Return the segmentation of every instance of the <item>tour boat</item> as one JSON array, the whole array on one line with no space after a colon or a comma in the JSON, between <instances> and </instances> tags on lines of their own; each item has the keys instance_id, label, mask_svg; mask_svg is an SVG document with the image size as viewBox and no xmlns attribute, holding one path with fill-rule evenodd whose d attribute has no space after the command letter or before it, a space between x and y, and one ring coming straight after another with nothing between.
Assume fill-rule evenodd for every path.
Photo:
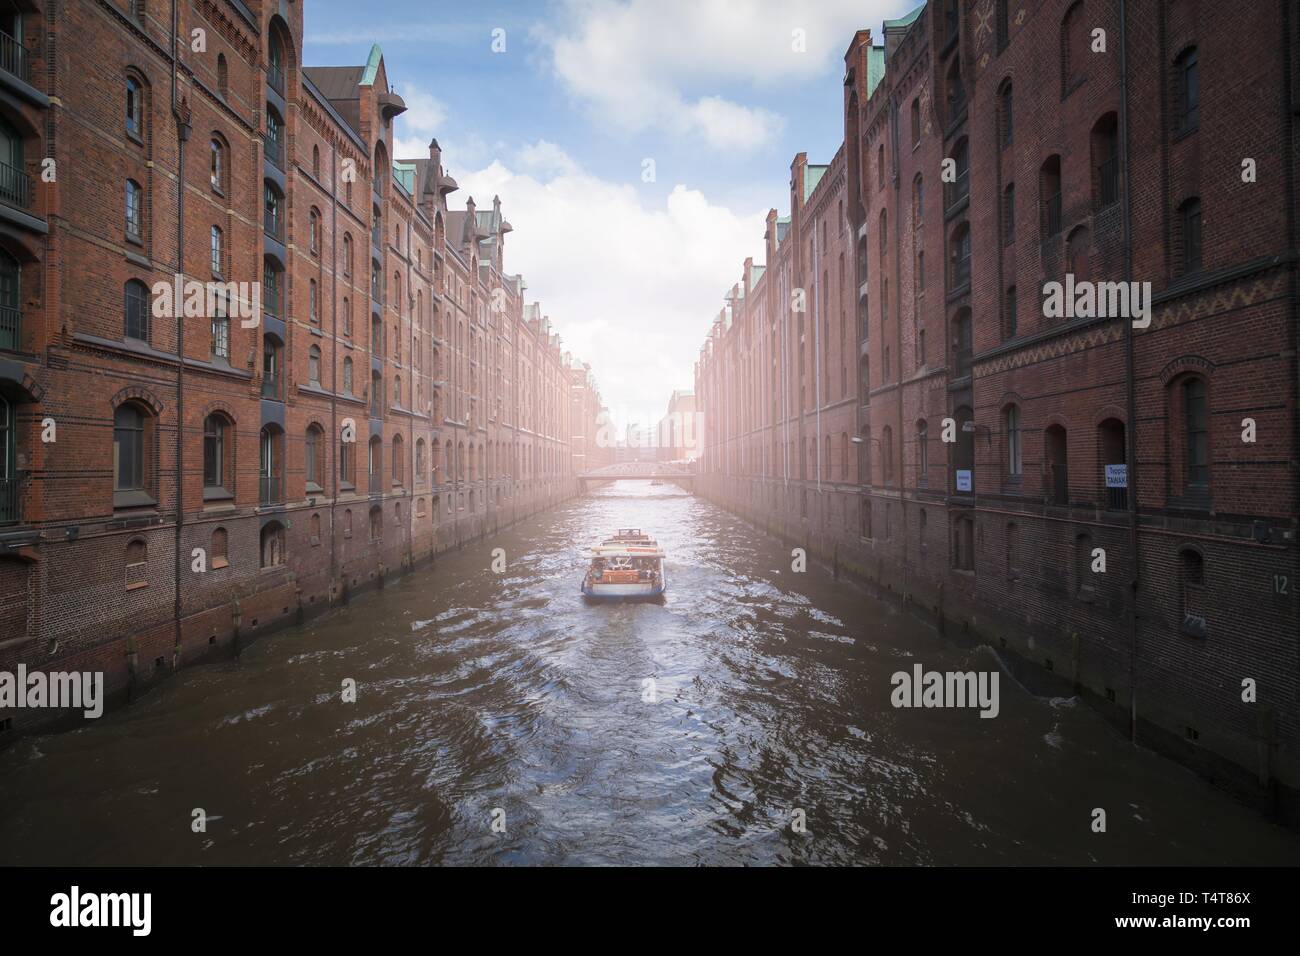
<instances>
[{"instance_id":1,"label":"tour boat","mask_svg":"<svg viewBox=\"0 0 1300 956\"><path fill-rule=\"evenodd\" d=\"M591 562L581 584L582 593L589 598L611 600L630 600L656 597L662 595L666 587L664 564L664 552L653 538L638 529L619 529L615 535L605 539L591 548Z\"/></svg>"}]
</instances>

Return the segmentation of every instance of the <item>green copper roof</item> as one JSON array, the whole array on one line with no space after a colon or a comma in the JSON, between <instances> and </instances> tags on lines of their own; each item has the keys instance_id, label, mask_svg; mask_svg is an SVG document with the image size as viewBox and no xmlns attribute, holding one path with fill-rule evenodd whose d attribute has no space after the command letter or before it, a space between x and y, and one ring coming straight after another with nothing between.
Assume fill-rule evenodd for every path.
<instances>
[{"instance_id":1,"label":"green copper roof","mask_svg":"<svg viewBox=\"0 0 1300 956\"><path fill-rule=\"evenodd\" d=\"M373 85L377 76L378 67L382 57L382 52L379 44L373 44L361 79L359 85L364 86Z\"/></svg>"},{"instance_id":2,"label":"green copper roof","mask_svg":"<svg viewBox=\"0 0 1300 956\"><path fill-rule=\"evenodd\" d=\"M805 170L804 185L804 194L803 198L806 203L811 195L829 167L828 165L808 165Z\"/></svg>"},{"instance_id":3,"label":"green copper roof","mask_svg":"<svg viewBox=\"0 0 1300 956\"><path fill-rule=\"evenodd\" d=\"M886 19L883 26L887 29L895 27L903 27L908 26L916 20L925 8L925 4L922 4L901 18L892 20Z\"/></svg>"},{"instance_id":4,"label":"green copper roof","mask_svg":"<svg viewBox=\"0 0 1300 956\"><path fill-rule=\"evenodd\" d=\"M393 167L394 177L404 186L408 193L414 194L414 190L416 174L416 166L411 163L394 162Z\"/></svg>"},{"instance_id":5,"label":"green copper roof","mask_svg":"<svg viewBox=\"0 0 1300 956\"><path fill-rule=\"evenodd\" d=\"M886 67L885 48L873 46L868 48L867 59L867 95L869 99L884 77Z\"/></svg>"}]
</instances>

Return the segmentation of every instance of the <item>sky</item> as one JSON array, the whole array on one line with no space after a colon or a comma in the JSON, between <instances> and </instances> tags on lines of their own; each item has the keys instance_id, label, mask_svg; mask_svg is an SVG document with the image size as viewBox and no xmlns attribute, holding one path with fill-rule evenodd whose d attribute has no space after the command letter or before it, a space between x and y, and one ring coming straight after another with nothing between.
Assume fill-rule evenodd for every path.
<instances>
[{"instance_id":1,"label":"sky","mask_svg":"<svg viewBox=\"0 0 1300 956\"><path fill-rule=\"evenodd\" d=\"M616 423L651 425L665 414L672 390L693 388L693 363L729 288L740 280L744 257L764 258L764 221L769 207L787 215L790 169L795 153L806 151L810 163L829 163L842 140L843 55L856 29L870 29L880 44L884 19L903 16L916 5L910 0L561 0L506 3L393 0L361 8L353 0L314 0L306 6L304 59L307 65L364 65L373 42L381 46L389 79L409 108L395 120L395 158L426 157L430 138L438 138L445 165L462 187L447 198L458 209L472 196L481 209L497 194L513 230L505 241L505 269L525 276L528 301L539 301L568 350L591 366Z\"/></svg>"}]
</instances>

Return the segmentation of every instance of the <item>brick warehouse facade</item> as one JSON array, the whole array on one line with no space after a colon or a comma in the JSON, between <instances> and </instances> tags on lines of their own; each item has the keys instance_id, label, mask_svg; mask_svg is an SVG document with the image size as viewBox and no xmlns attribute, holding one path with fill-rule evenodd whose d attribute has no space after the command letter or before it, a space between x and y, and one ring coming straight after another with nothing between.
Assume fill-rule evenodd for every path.
<instances>
[{"instance_id":1,"label":"brick warehouse facade","mask_svg":"<svg viewBox=\"0 0 1300 956\"><path fill-rule=\"evenodd\" d=\"M1007 649L1026 678L1066 681L1142 743L1173 755L1262 806L1300 817L1300 622L1297 476L1300 307L1296 190L1300 167L1300 12L1293 0L1231 6L1204 0L942 0L885 25L882 47L860 30L845 55L844 145L826 171L795 158L789 218L768 215L766 268L748 262L700 352L695 387L705 421L702 492L722 505L880 587L955 637ZM1069 275L1079 280L1151 282L1150 323L1136 329L1127 316L1050 318L1044 287ZM852 380L847 397L838 386L846 364ZM1257 700L1244 701L1244 681L1254 681Z\"/></svg>"},{"instance_id":2,"label":"brick warehouse facade","mask_svg":"<svg viewBox=\"0 0 1300 956\"><path fill-rule=\"evenodd\" d=\"M590 369L571 357L519 276L504 272L504 246L511 229L495 197L489 210L448 208L456 188L435 141L425 157L392 159L393 121L406 107L391 89L378 46L363 67L302 66L303 4L294 2L54 0L23 4L0 28L0 128L8 142L0 172L0 669L102 670L113 703L181 666L235 648L254 635L346 601L351 593L574 495L594 448L600 398ZM260 323L239 317L250 290L233 286L180 320L156 316L154 287L179 273L197 283L262 282ZM0 712L0 744L47 716L49 711Z\"/></svg>"}]
</instances>

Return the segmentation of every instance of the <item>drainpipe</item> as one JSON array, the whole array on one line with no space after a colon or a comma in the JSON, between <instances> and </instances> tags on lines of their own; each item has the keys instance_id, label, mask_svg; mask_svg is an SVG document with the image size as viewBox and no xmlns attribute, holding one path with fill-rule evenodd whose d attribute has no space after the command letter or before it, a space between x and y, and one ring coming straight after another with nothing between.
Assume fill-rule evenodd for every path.
<instances>
[{"instance_id":1,"label":"drainpipe","mask_svg":"<svg viewBox=\"0 0 1300 956\"><path fill-rule=\"evenodd\" d=\"M178 667L182 640L181 616L182 612L181 583L183 561L184 489L184 373L185 349L183 309L176 308L177 347L177 390L175 450L176 456L176 506L174 556L174 640L173 667ZM184 276L184 207L185 185L185 146L191 131L187 109L182 109L178 99L179 50L177 40L179 13L177 0L171 0L171 111L176 124L178 153L176 269L178 274Z\"/></svg>"},{"instance_id":2,"label":"drainpipe","mask_svg":"<svg viewBox=\"0 0 1300 956\"><path fill-rule=\"evenodd\" d=\"M1135 388L1135 343L1131 318L1126 318L1124 331L1125 341L1126 409L1128 421L1126 433L1127 484L1130 531L1130 548L1133 558L1130 602L1130 736L1132 742L1137 743L1138 715L1138 683L1139 621L1138 608L1141 591L1141 563L1139 547L1139 524L1137 466L1137 422ZM1132 281L1132 238L1127 67L1127 0L1120 0L1119 7L1120 152L1123 198L1123 248L1125 281Z\"/></svg>"},{"instance_id":3,"label":"drainpipe","mask_svg":"<svg viewBox=\"0 0 1300 956\"><path fill-rule=\"evenodd\" d=\"M331 242L332 280L331 311L332 341L331 346L332 360L330 398L330 410L331 428L326 449L320 457L324 462L329 460L328 450L332 448L337 449L335 465L329 482L326 486L330 495L330 580L332 586L337 576L337 542L336 511L340 487L340 474L344 449L339 437L339 428L337 416L338 370L338 227L338 209L337 188L338 166L338 141L331 141Z\"/></svg>"},{"instance_id":4,"label":"drainpipe","mask_svg":"<svg viewBox=\"0 0 1300 956\"><path fill-rule=\"evenodd\" d=\"M897 407L899 460L898 464L902 557L901 568L902 578L901 587L903 598L907 600L907 556L908 530L906 500L906 465L902 451L905 446L904 434L904 386L903 379L902 318L901 251L903 247L902 238L900 156L898 98L896 94L890 100L890 124L891 150L893 154L893 185L895 197L894 231L895 235L895 268L896 352L895 357L898 376L896 408Z\"/></svg>"}]
</instances>

